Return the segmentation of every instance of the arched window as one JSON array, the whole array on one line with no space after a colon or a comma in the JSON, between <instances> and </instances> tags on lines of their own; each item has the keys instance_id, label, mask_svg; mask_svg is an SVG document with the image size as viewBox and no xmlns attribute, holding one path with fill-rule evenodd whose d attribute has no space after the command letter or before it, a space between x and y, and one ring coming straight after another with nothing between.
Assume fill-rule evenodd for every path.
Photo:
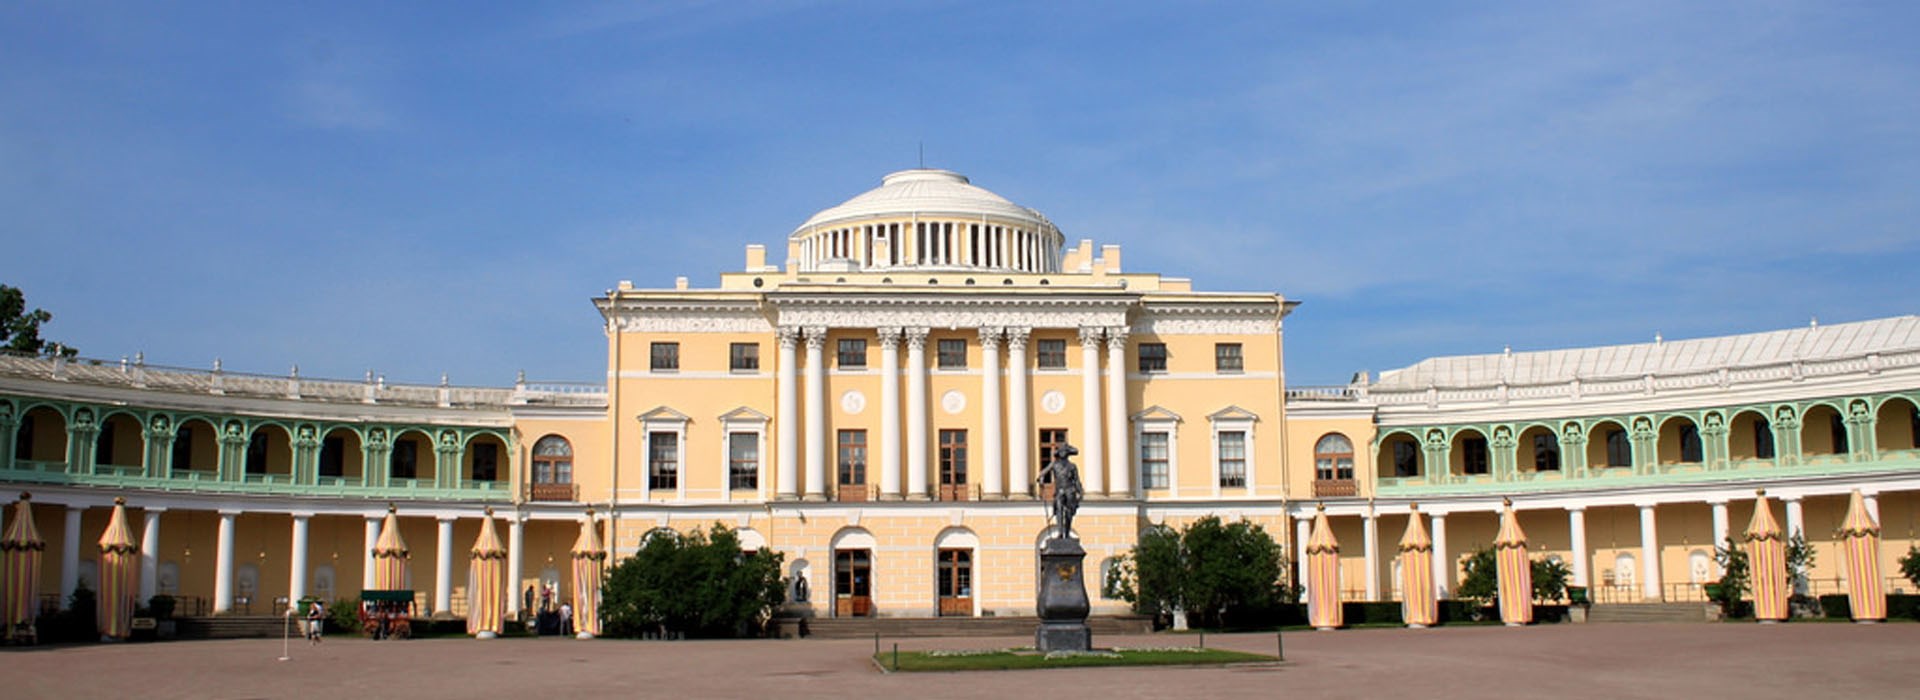
<instances>
[{"instance_id":1,"label":"arched window","mask_svg":"<svg viewBox=\"0 0 1920 700\"><path fill-rule=\"evenodd\" d=\"M1353 465L1353 447L1351 441L1344 435L1337 433L1331 433L1322 437L1315 445L1316 480L1350 480L1354 478Z\"/></svg>"},{"instance_id":2,"label":"arched window","mask_svg":"<svg viewBox=\"0 0 1920 700\"><path fill-rule=\"evenodd\" d=\"M535 445L533 451L533 476L535 484L571 484L572 453L570 443L565 439L559 436L550 435L539 440Z\"/></svg>"}]
</instances>

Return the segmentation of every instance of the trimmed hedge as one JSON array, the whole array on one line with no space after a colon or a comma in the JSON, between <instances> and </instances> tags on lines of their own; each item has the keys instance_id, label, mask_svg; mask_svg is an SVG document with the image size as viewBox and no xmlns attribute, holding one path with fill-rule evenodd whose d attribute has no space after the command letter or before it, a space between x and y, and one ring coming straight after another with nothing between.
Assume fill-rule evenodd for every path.
<instances>
[{"instance_id":1,"label":"trimmed hedge","mask_svg":"<svg viewBox=\"0 0 1920 700\"><path fill-rule=\"evenodd\" d=\"M1920 619L1920 594L1889 594L1887 598L1887 619ZM1851 619L1851 611L1846 594L1828 594L1820 596L1819 601L1826 616L1832 618Z\"/></svg>"}]
</instances>

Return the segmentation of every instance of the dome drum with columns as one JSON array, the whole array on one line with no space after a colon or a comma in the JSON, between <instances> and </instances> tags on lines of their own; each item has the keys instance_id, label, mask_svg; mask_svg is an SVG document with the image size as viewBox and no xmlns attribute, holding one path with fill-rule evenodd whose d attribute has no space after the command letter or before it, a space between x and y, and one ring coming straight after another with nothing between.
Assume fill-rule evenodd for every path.
<instances>
[{"instance_id":1,"label":"dome drum with columns","mask_svg":"<svg viewBox=\"0 0 1920 700\"><path fill-rule=\"evenodd\" d=\"M790 256L803 272L827 271L831 272L903 268L1044 273L1059 271L1058 260L1064 240L1059 230L1041 214L970 183L966 176L946 170L912 169L886 175L881 186L814 215L790 235Z\"/></svg>"}]
</instances>

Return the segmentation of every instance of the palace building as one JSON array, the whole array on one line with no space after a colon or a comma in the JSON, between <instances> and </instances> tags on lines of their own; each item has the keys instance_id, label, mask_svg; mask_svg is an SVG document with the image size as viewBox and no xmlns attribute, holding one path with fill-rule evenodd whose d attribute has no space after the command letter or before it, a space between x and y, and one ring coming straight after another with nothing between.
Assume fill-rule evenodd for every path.
<instances>
[{"instance_id":1,"label":"palace building","mask_svg":"<svg viewBox=\"0 0 1920 700\"><path fill-rule=\"evenodd\" d=\"M1257 522L1296 552L1319 505L1341 543L1340 598L1398 600L1392 552L1413 504L1430 517L1442 596L1458 581L1458 559L1494 540L1503 499L1511 499L1537 555L1561 558L1600 603L1702 600L1702 583L1718 578L1711 551L1750 518L1757 488L1784 503L1781 521L1815 545L1812 592L1838 592L1843 571L1835 533L1851 492L1862 491L1885 529L1883 560L1891 562L1913 545L1920 481L1920 318L1902 317L1728 337L1432 359L1339 387L1290 387L1284 379L1283 325L1296 303L1275 292L1223 292L1123 265L1119 247L1071 241L1047 218L948 171L921 169L888 174L878 187L811 216L789 234L780 261L756 244L715 286L644 290L624 282L597 299L608 345L605 383L470 388L167 368L133 362L0 356L0 485L32 493L36 525L49 544L40 589L59 598L97 575L98 542L115 496L126 498L141 545L140 601L157 592L181 597L185 614L270 614L299 597L351 598L372 584L371 553L391 503L412 554L407 571L424 611L465 614L469 549L489 508L507 533L509 588L571 590L569 552L589 516L618 558L654 535L728 525L749 545L777 549L805 597L790 607L811 616L1033 616L1037 545L1050 533L1038 471L1061 444L1074 444L1088 495L1074 524L1092 565L1126 553L1144 529L1214 515ZM1096 614L1125 609L1088 574Z\"/></svg>"}]
</instances>

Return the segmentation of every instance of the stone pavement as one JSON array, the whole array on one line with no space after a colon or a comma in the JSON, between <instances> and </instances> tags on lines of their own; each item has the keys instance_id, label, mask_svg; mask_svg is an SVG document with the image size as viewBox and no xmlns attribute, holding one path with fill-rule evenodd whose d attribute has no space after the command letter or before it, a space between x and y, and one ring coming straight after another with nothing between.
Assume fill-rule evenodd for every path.
<instances>
[{"instance_id":1,"label":"stone pavement","mask_svg":"<svg viewBox=\"0 0 1920 700\"><path fill-rule=\"evenodd\" d=\"M1754 624L1629 624L1287 632L1287 664L1261 667L1088 669L883 675L868 663L872 640L637 641L548 639L371 641L337 636L314 648L295 639L290 661L280 662L280 640L234 640L0 649L0 698L525 698L660 697L687 698L768 697L786 699L820 697L1000 698L1351 697L1479 698L1484 697L1707 698L1920 697L1920 624L1799 623L1765 627ZM990 648L1030 645L1032 639L898 639L901 649ZM1206 635L1206 645L1272 654L1274 634ZM1098 646L1187 646L1199 641L1194 634L1096 638Z\"/></svg>"}]
</instances>

